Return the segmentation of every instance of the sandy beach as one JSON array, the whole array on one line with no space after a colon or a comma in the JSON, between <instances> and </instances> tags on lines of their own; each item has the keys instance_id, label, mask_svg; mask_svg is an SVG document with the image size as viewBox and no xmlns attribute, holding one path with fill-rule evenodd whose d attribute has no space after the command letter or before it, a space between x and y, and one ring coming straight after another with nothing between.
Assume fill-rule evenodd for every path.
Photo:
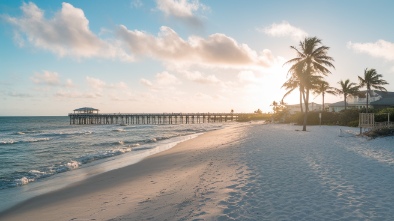
<instances>
[{"instance_id":1,"label":"sandy beach","mask_svg":"<svg viewBox=\"0 0 394 221\"><path fill-rule=\"evenodd\" d=\"M0 216L0 220L187 220L196 217L207 219L216 217L221 213L221 209L216 205L227 195L227 186L233 185L238 178L236 172L240 166L236 160L239 150L237 143L241 138L237 128L226 128L228 129L213 131L202 135L195 139L181 143L169 150L147 158L141 162L130 166L105 173L55 192L34 198L15 207Z\"/></svg>"},{"instance_id":2,"label":"sandy beach","mask_svg":"<svg viewBox=\"0 0 394 221\"><path fill-rule=\"evenodd\" d=\"M299 126L252 123L209 132L194 139L183 142L171 149L149 157L139 163L105 173L77 183L60 190L31 199L11 209L0 215L0 220L394 220L394 191L391 187L394 182L394 151L392 147L393 138L389 137L370 140L355 136L357 129L336 126L308 127L308 132L301 132Z\"/></svg>"}]
</instances>

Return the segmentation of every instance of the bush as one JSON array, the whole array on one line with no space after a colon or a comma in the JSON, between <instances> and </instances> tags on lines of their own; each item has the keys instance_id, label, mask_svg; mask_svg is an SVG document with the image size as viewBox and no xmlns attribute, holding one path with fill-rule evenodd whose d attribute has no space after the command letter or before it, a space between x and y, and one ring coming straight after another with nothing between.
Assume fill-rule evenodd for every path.
<instances>
[{"instance_id":1,"label":"bush","mask_svg":"<svg viewBox=\"0 0 394 221\"><path fill-rule=\"evenodd\" d=\"M357 125L358 127L359 114L359 110L355 109L350 109L346 110L343 110L339 112L339 125L345 126L349 126L350 123L356 121L357 121Z\"/></svg>"},{"instance_id":2,"label":"bush","mask_svg":"<svg viewBox=\"0 0 394 221\"><path fill-rule=\"evenodd\" d=\"M321 124L324 125L333 125L354 126L358 126L359 116L359 112L356 110L350 109L352 110L344 110L338 113L338 112L308 112L308 113L307 125L318 125L320 124L320 120L319 115L321 113ZM304 115L300 113L295 113L297 114L290 115L286 118L285 122L288 123L295 123L301 125L303 124Z\"/></svg>"},{"instance_id":3,"label":"bush","mask_svg":"<svg viewBox=\"0 0 394 221\"><path fill-rule=\"evenodd\" d=\"M270 114L266 114L254 113L252 114L244 114L239 116L238 121L239 122L246 122L256 120L270 120L272 115Z\"/></svg>"},{"instance_id":4,"label":"bush","mask_svg":"<svg viewBox=\"0 0 394 221\"><path fill-rule=\"evenodd\" d=\"M339 112L308 112L307 125L319 125L320 121L319 117L319 113L322 113L322 117L321 122L322 125L340 125L345 126L358 127L359 121L359 113L366 113L366 108L360 110L356 109L351 109L343 110ZM367 113L375 113L375 122L383 122L387 121L387 114L390 113L390 121L393 122L394 120L394 108L386 108L382 109L369 109ZM301 125L303 124L304 115L300 113L294 113L296 114L288 115L285 120L285 123L295 123Z\"/></svg>"},{"instance_id":5,"label":"bush","mask_svg":"<svg viewBox=\"0 0 394 221\"><path fill-rule=\"evenodd\" d=\"M377 114L375 114L375 121L380 122L387 121L388 119L387 120L388 116L389 113L390 117L390 121L394 121L394 108L383 108L385 109L381 109L377 111Z\"/></svg>"}]
</instances>

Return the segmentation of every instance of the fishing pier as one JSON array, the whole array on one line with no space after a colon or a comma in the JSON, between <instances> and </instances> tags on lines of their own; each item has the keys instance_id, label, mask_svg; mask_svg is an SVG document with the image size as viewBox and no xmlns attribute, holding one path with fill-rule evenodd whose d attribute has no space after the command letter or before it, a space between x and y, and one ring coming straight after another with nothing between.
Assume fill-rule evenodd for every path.
<instances>
[{"instance_id":1,"label":"fishing pier","mask_svg":"<svg viewBox=\"0 0 394 221\"><path fill-rule=\"evenodd\" d=\"M74 112L69 114L70 120L70 125L102 124L117 124L121 125L144 124L190 124L213 123L221 122L234 121L238 120L240 114L230 113L109 113L99 113L98 114L99 110L93 108L85 107L83 108L75 109Z\"/></svg>"}]
</instances>

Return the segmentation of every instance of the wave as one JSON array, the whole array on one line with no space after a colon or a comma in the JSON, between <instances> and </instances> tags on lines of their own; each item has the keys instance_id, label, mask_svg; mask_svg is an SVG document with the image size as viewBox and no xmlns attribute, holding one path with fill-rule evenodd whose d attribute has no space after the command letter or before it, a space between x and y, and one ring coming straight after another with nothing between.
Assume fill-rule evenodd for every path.
<instances>
[{"instance_id":1,"label":"wave","mask_svg":"<svg viewBox=\"0 0 394 221\"><path fill-rule=\"evenodd\" d=\"M0 189L25 185L43 178L50 177L57 174L77 169L86 164L94 161L119 155L134 151L138 152L155 148L157 142L161 142L170 139L178 137L216 129L212 128L205 129L200 127L196 128L176 128L174 125L169 128L165 126L149 125L137 125L139 126L127 127L118 128L113 126L109 127L70 128L41 131L28 132L23 130L16 132L15 136L9 136L10 134L0 138L0 145L12 145L17 143L42 142L53 140L54 146L63 152L59 152L60 157L54 156L52 157L59 159L56 164L49 165L50 163L40 162L45 166L35 167L34 163L28 170L23 169L13 173L0 177ZM76 145L86 146L86 152L74 152L74 147L71 148L71 144ZM92 137L83 137L74 143L68 143L68 139L73 139L81 136L94 136ZM158 129L154 128L135 132L135 129L151 128L154 127L159 127ZM71 136L66 139L62 139L63 136ZM66 147L61 148L63 143ZM39 143L38 145L48 145ZM49 145L53 144L49 141Z\"/></svg>"},{"instance_id":2,"label":"wave","mask_svg":"<svg viewBox=\"0 0 394 221\"><path fill-rule=\"evenodd\" d=\"M11 133L11 135L19 135L34 134L38 134L42 132L43 131L32 130L30 131L19 131Z\"/></svg>"},{"instance_id":3,"label":"wave","mask_svg":"<svg viewBox=\"0 0 394 221\"><path fill-rule=\"evenodd\" d=\"M102 159L106 158L111 157L129 152L131 152L133 148L132 146L128 147L118 148L102 151L97 153L91 154L86 155L79 158L78 157L78 162L85 164L93 161Z\"/></svg>"},{"instance_id":4,"label":"wave","mask_svg":"<svg viewBox=\"0 0 394 221\"><path fill-rule=\"evenodd\" d=\"M0 145L8 145L20 143L28 143L37 142L48 141L51 139L49 138L31 138L27 139L19 140L10 139L0 140Z\"/></svg>"}]
</instances>

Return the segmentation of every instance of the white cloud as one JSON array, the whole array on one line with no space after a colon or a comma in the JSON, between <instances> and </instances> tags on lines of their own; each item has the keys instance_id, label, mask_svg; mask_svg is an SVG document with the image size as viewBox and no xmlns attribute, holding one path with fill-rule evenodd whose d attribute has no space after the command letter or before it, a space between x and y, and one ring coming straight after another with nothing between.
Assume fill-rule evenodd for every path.
<instances>
[{"instance_id":1,"label":"white cloud","mask_svg":"<svg viewBox=\"0 0 394 221\"><path fill-rule=\"evenodd\" d=\"M144 86L151 87L153 86L152 82L146 79L142 78L141 80L140 78L140 83L144 85Z\"/></svg>"},{"instance_id":2,"label":"white cloud","mask_svg":"<svg viewBox=\"0 0 394 221\"><path fill-rule=\"evenodd\" d=\"M201 25L201 21L199 17L196 13L199 12L209 10L209 7L199 2L199 0L190 0L192 1L186 0L156 0L157 8L159 11L163 12L165 16L170 17L178 18L182 20L190 23L194 25Z\"/></svg>"},{"instance_id":3,"label":"white cloud","mask_svg":"<svg viewBox=\"0 0 394 221\"><path fill-rule=\"evenodd\" d=\"M250 83L254 84L259 83L262 81L262 78L260 78L252 71L242 71L238 73L238 78L241 83L246 83L250 84Z\"/></svg>"},{"instance_id":4,"label":"white cloud","mask_svg":"<svg viewBox=\"0 0 394 221\"><path fill-rule=\"evenodd\" d=\"M95 89L99 89L100 90L107 86L106 82L103 81L97 78L95 78L87 76L86 79L87 82L89 86Z\"/></svg>"},{"instance_id":5,"label":"white cloud","mask_svg":"<svg viewBox=\"0 0 394 221\"><path fill-rule=\"evenodd\" d=\"M119 83L111 85L113 88L118 89L127 90L128 89L128 85L127 84L123 82L119 82Z\"/></svg>"},{"instance_id":6,"label":"white cloud","mask_svg":"<svg viewBox=\"0 0 394 221\"><path fill-rule=\"evenodd\" d=\"M36 73L31 79L34 83L38 84L42 84L52 86L58 86L62 83L60 83L60 79L58 73L49 71L43 71L43 74Z\"/></svg>"},{"instance_id":7,"label":"white cloud","mask_svg":"<svg viewBox=\"0 0 394 221\"><path fill-rule=\"evenodd\" d=\"M65 88L66 87L70 88L75 87L75 86L71 79L67 79L65 84Z\"/></svg>"},{"instance_id":8,"label":"white cloud","mask_svg":"<svg viewBox=\"0 0 394 221\"><path fill-rule=\"evenodd\" d=\"M25 3L20 7L24 14L19 18L6 16L7 21L16 27L17 31L14 38L19 45L24 45L21 43L23 37L36 47L50 51L62 57L67 56L82 58L94 57L113 58L119 58L123 60L132 60L132 58L123 52L117 43L112 43L102 40L89 30L89 22L85 16L83 10L74 7L68 3L62 3L62 9L55 13L54 17L50 19L44 18L44 11L37 7L33 2L29 3Z\"/></svg>"},{"instance_id":9,"label":"white cloud","mask_svg":"<svg viewBox=\"0 0 394 221\"><path fill-rule=\"evenodd\" d=\"M173 75L168 73L167 71L163 71L165 72L158 73L156 76L156 80L159 85L170 85L179 84L181 83L180 80Z\"/></svg>"},{"instance_id":10,"label":"white cloud","mask_svg":"<svg viewBox=\"0 0 394 221\"><path fill-rule=\"evenodd\" d=\"M92 88L100 91L104 89L111 89L122 90L126 90L128 89L128 85L122 81L118 83L107 83L104 81L100 79L92 77L87 76L86 79L87 82L90 87Z\"/></svg>"},{"instance_id":11,"label":"white cloud","mask_svg":"<svg viewBox=\"0 0 394 221\"><path fill-rule=\"evenodd\" d=\"M125 26L121 25L118 30L118 35L125 43L133 54L143 56L148 56L160 60L174 63L178 63L182 62L190 64L196 64L214 66L243 68L247 67L252 68L263 68L269 67L272 63L273 56L268 54L269 50L262 53L258 53L245 44L240 44L230 37L219 33L211 35L205 39L194 35L187 40L182 39L174 30L168 27L162 26L157 37L147 33L136 30L128 30Z\"/></svg>"},{"instance_id":12,"label":"white cloud","mask_svg":"<svg viewBox=\"0 0 394 221\"><path fill-rule=\"evenodd\" d=\"M181 81L175 76L171 74L166 71L162 71L164 72L158 73L156 74L154 83L151 81L144 78L140 79L140 83L147 87L148 87L156 91L165 89L166 90L173 89L167 86L181 84Z\"/></svg>"},{"instance_id":13,"label":"white cloud","mask_svg":"<svg viewBox=\"0 0 394 221\"><path fill-rule=\"evenodd\" d=\"M141 0L132 0L131 3L131 7L134 8L139 8L143 6L143 4Z\"/></svg>"},{"instance_id":14,"label":"white cloud","mask_svg":"<svg viewBox=\"0 0 394 221\"><path fill-rule=\"evenodd\" d=\"M308 34L308 33L301 29L293 26L288 23L287 21L283 21L283 22L278 24L274 23L269 27L268 27L261 29L258 28L257 30L264 33L274 37L286 37L288 36L295 40L301 40L309 35Z\"/></svg>"},{"instance_id":15,"label":"white cloud","mask_svg":"<svg viewBox=\"0 0 394 221\"><path fill-rule=\"evenodd\" d=\"M64 98L87 98L91 99L98 98L102 97L102 94L97 92L80 92L76 91L62 90L58 90L60 91L56 92L55 97Z\"/></svg>"},{"instance_id":16,"label":"white cloud","mask_svg":"<svg viewBox=\"0 0 394 221\"><path fill-rule=\"evenodd\" d=\"M196 99L205 100L213 100L213 97L209 95L199 92L194 95L194 96Z\"/></svg>"},{"instance_id":17,"label":"white cloud","mask_svg":"<svg viewBox=\"0 0 394 221\"><path fill-rule=\"evenodd\" d=\"M214 75L210 75L206 76L201 73L202 72L196 71L192 71L194 72L189 71L185 71L185 75L187 79L191 80L191 81L203 84L214 84L221 83L221 81Z\"/></svg>"},{"instance_id":18,"label":"white cloud","mask_svg":"<svg viewBox=\"0 0 394 221\"><path fill-rule=\"evenodd\" d=\"M377 42L373 43L353 43L349 41L347 44L347 47L361 53L366 53L374 57L382 58L387 60L390 61L394 61L394 43L389 42L384 40L378 40Z\"/></svg>"},{"instance_id":19,"label":"white cloud","mask_svg":"<svg viewBox=\"0 0 394 221\"><path fill-rule=\"evenodd\" d=\"M5 93L9 96L14 97L25 98L30 97L34 97L30 94L25 93L11 92L7 92L9 93Z\"/></svg>"}]
</instances>

